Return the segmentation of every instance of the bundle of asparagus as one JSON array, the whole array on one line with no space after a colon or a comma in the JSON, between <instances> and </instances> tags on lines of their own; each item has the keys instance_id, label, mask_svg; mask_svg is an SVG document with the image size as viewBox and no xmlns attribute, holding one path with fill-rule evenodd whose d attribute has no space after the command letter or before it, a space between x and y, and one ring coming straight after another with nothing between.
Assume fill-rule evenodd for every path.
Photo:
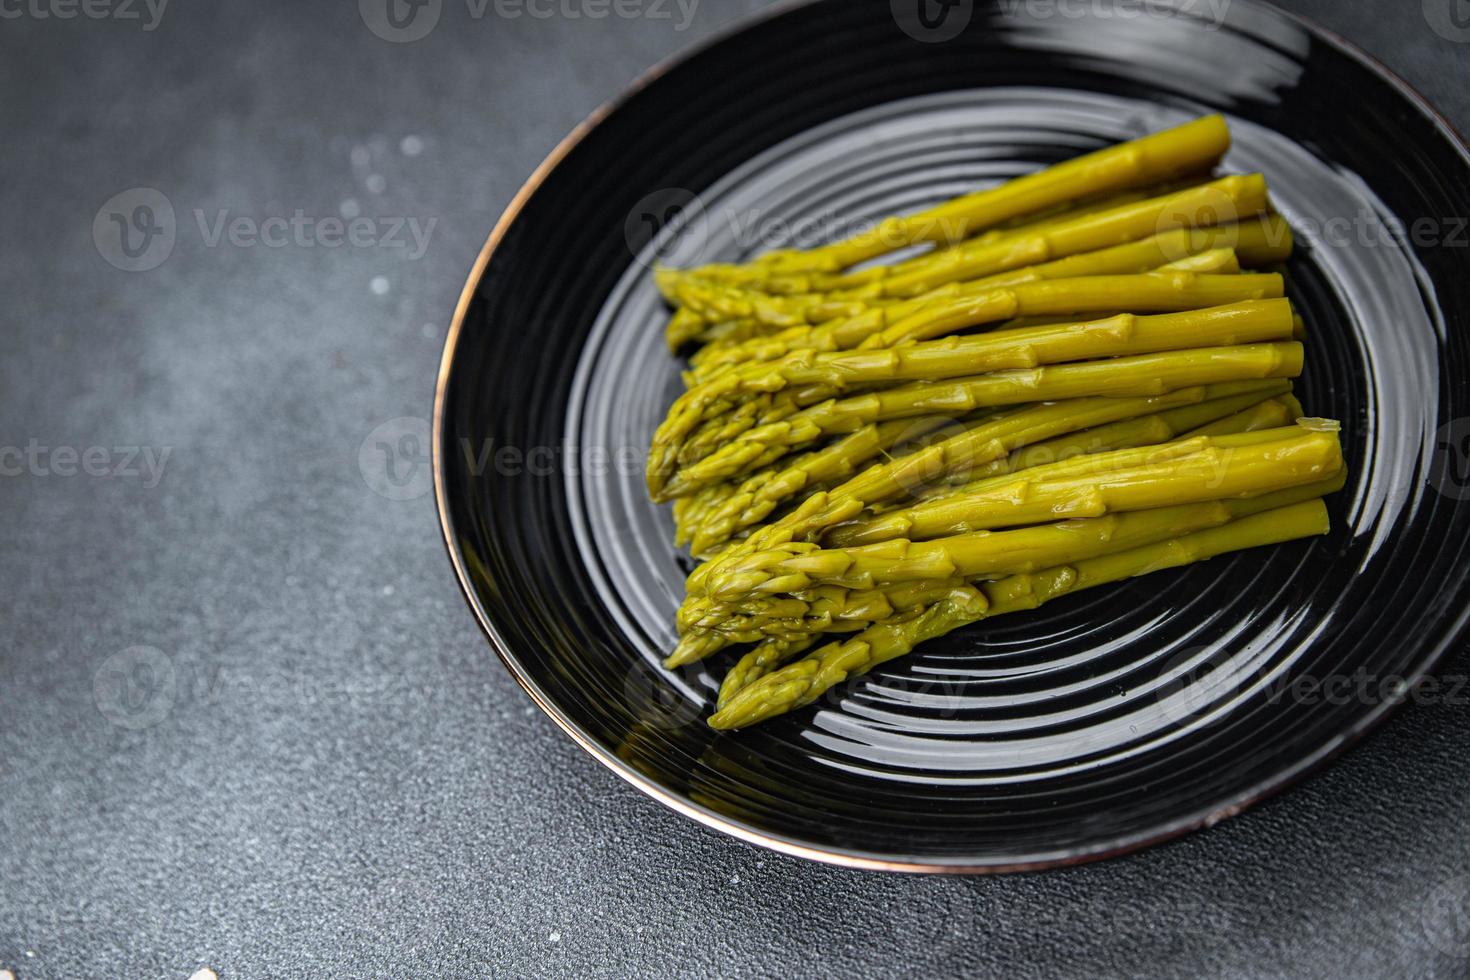
<instances>
[{"instance_id":1,"label":"bundle of asparagus","mask_svg":"<svg viewBox=\"0 0 1470 980\"><path fill-rule=\"evenodd\" d=\"M673 501L678 541L704 562L689 576L670 668L750 645L726 675L711 726L739 729L812 702L835 685L957 628L1091 587L1236 551L1327 533L1325 497L1346 481L1336 422L1306 418L1291 385L1302 369L1304 331L1274 267L1292 252L1291 230L1272 210L1262 174L1209 177L1230 144L1224 119L1208 117L959 198L918 214L887 219L870 232L808 251L772 251L746 264L655 270L657 286L675 309L666 333L672 351L695 345L681 394L653 438L646 479L654 500ZM873 260L926 245L917 256L884 265Z\"/></svg>"}]
</instances>

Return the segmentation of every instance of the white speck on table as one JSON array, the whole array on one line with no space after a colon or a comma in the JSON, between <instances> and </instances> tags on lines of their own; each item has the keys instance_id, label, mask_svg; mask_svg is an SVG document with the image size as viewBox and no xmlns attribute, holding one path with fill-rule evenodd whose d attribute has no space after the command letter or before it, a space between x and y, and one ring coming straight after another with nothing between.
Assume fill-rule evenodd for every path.
<instances>
[{"instance_id":1,"label":"white speck on table","mask_svg":"<svg viewBox=\"0 0 1470 980\"><path fill-rule=\"evenodd\" d=\"M365 183L366 187L370 193L376 194L380 194L384 192L386 188L386 178L379 174L371 174L366 178Z\"/></svg>"},{"instance_id":2,"label":"white speck on table","mask_svg":"<svg viewBox=\"0 0 1470 980\"><path fill-rule=\"evenodd\" d=\"M549 935L549 940L554 943L560 942L561 937L560 933L557 931L552 931Z\"/></svg>"},{"instance_id":3,"label":"white speck on table","mask_svg":"<svg viewBox=\"0 0 1470 980\"><path fill-rule=\"evenodd\" d=\"M400 144L401 151L405 156L412 157L416 157L422 152L424 144L422 140L415 135L408 135L403 138Z\"/></svg>"},{"instance_id":4,"label":"white speck on table","mask_svg":"<svg viewBox=\"0 0 1470 980\"><path fill-rule=\"evenodd\" d=\"M380 296L385 295L389 292L390 288L389 280L383 276L374 276L370 283L370 288L373 293Z\"/></svg>"},{"instance_id":5,"label":"white speck on table","mask_svg":"<svg viewBox=\"0 0 1470 980\"><path fill-rule=\"evenodd\" d=\"M218 980L218 976L214 970L205 967L192 974L189 980Z\"/></svg>"},{"instance_id":6,"label":"white speck on table","mask_svg":"<svg viewBox=\"0 0 1470 980\"><path fill-rule=\"evenodd\" d=\"M361 209L359 204L355 198L347 198L340 203L339 208L341 216L348 219L352 219L358 217L361 213Z\"/></svg>"}]
</instances>

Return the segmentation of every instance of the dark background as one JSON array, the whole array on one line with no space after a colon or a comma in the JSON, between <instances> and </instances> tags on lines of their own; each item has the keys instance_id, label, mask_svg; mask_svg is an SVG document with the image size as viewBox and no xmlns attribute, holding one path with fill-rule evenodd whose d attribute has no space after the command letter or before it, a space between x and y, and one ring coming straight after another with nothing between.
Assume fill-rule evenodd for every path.
<instances>
[{"instance_id":1,"label":"dark background","mask_svg":"<svg viewBox=\"0 0 1470 980\"><path fill-rule=\"evenodd\" d=\"M1470 975L1470 773L1464 705L1412 705L1323 775L1217 828L1141 854L1074 870L1008 878L914 878L852 872L781 857L715 834L641 796L562 737L495 661L452 582L417 445L402 442L402 492L358 459L389 420L427 420L446 323L486 233L522 182L568 129L648 66L763 3L699 0L692 21L670 0L667 18L504 18L447 0L437 29L413 44L375 37L353 3L173 3L157 22L141 2L104 18L37 16L52 0L0 3L0 242L0 512L0 637L0 969L31 977L184 977L207 965L225 979L281 976L863 974L1453 976ZM1285 5L1356 41L1401 73L1464 130L1470 128L1470 47L1432 31L1418 1L1295 0ZM117 270L94 242L93 221L106 201L140 186L158 189L175 210L176 244L166 260L147 272ZM322 218L365 215L374 244L321 245ZM300 210L309 239L266 245L249 228ZM221 212L243 230L214 241ZM429 234L422 256L400 221ZM1442 673L1470 674L1463 652ZM425 424L398 421L395 439Z\"/></svg>"}]
</instances>

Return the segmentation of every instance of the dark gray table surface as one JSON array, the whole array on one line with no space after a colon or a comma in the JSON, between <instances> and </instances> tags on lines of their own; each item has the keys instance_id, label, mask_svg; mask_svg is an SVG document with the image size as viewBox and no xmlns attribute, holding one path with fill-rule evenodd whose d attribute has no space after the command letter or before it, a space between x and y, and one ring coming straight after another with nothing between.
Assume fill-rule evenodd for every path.
<instances>
[{"instance_id":1,"label":"dark gray table surface","mask_svg":"<svg viewBox=\"0 0 1470 980\"><path fill-rule=\"evenodd\" d=\"M387 500L359 467L359 448L384 421L427 416L447 319L490 226L524 179L567 130L651 63L759 6L755 0L667 3L667 18L482 17L451 1L434 33L415 43L388 43L367 30L354 3L176 3L162 9L97 0L67 20L64 0L0 2L0 210L5 256L0 265L0 592L0 968L20 977L183 978L206 966L222 977L501 975L999 975L1462 976L1470 974L1470 762L1464 705L1413 705L1324 774L1234 820L1142 854L1063 872L1004 878L918 878L851 872L778 856L712 833L646 799L575 748L493 660L453 582L429 497ZM1366 46L1470 130L1470 47L1431 31L1417 1L1294 0L1289 5ZM173 252L148 272L120 271L93 241L98 209L133 217L140 186L161 191L175 214ZM357 243L328 248L332 216L362 215ZM1470 674L1464 654L1443 672Z\"/></svg>"}]
</instances>

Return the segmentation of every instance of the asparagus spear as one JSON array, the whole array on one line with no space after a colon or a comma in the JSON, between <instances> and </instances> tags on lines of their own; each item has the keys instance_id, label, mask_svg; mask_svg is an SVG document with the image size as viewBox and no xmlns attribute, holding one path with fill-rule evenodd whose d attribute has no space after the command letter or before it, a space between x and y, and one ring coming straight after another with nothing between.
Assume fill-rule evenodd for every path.
<instances>
[{"instance_id":1,"label":"asparagus spear","mask_svg":"<svg viewBox=\"0 0 1470 980\"><path fill-rule=\"evenodd\" d=\"M1136 493L1146 506L1162 506L1158 501L1182 502L1264 492L1258 481L1279 478L1291 484L1288 465L1276 462L1301 452L1304 468L1295 472L1295 483L1309 482L1339 468L1341 456L1336 432L1318 432L1298 425L1231 435L1196 436L1158 446L1146 446L1079 457L973 482L966 491L830 530L824 539L833 547L845 548L901 538L920 540L971 531L966 516L993 513L995 496L1044 495L1051 484L1075 479L1085 486L1094 481L1105 484L1086 496L1088 506L1104 506L1108 511L1134 509L1121 502ZM1021 508L1037 506L1036 501L1026 501Z\"/></svg>"},{"instance_id":2,"label":"asparagus spear","mask_svg":"<svg viewBox=\"0 0 1470 980\"><path fill-rule=\"evenodd\" d=\"M879 605L868 593L850 593L854 598L852 607L841 605L841 590L829 588L799 594L789 599L764 599L735 607L716 632L688 633L691 642L677 650L669 662L676 666L702 659L710 653L700 649L698 637L721 636L730 642L760 642L760 647L743 657L721 685L719 707L746 685L784 664L814 643L813 633L854 632L867 626L860 616ZM1217 504L1195 505L1180 509L1197 515L1193 531L1212 526L1209 515L1223 510L1231 521L1310 501L1335 493L1345 484L1345 470L1332 479L1252 498L1222 501ZM881 594L896 615L939 600L948 590L965 584L986 586L988 580L976 579L966 581L953 579L936 582L907 583L875 591ZM803 611L802 601L819 591L825 604L819 617ZM1115 551L1131 549L1137 542L1116 543Z\"/></svg>"},{"instance_id":3,"label":"asparagus spear","mask_svg":"<svg viewBox=\"0 0 1470 980\"><path fill-rule=\"evenodd\" d=\"M820 638L814 634L797 638L770 638L761 642L739 660L727 673L717 694L716 709L721 709L738 693L746 687L789 662L819 642Z\"/></svg>"},{"instance_id":4,"label":"asparagus spear","mask_svg":"<svg viewBox=\"0 0 1470 980\"><path fill-rule=\"evenodd\" d=\"M791 636L804 628L807 617L837 619L883 618L894 610L881 608L880 598L897 589L922 589L943 582L986 579L1036 570L1083 557L1164 540L1230 520L1230 509L1219 501L1207 501L1130 513L1066 521L986 534L961 535L916 547L902 541L881 549L849 549L840 556L809 545L790 545L756 556L763 577L747 573L757 562L746 562L743 570L730 570L709 596L695 596L681 608L677 623L684 635L723 632L727 622L740 639L761 620L772 633ZM792 570L799 561L822 563L832 574L819 577ZM687 653L678 648L666 663L673 668L689 662ZM894 557L892 572L872 573L885 559L884 554ZM862 607L839 616L850 601ZM815 604L801 595L818 596Z\"/></svg>"},{"instance_id":5,"label":"asparagus spear","mask_svg":"<svg viewBox=\"0 0 1470 980\"><path fill-rule=\"evenodd\" d=\"M835 389L813 386L786 401L760 397L750 403L740 403L734 391L722 396L718 394L702 403L697 431L688 436L688 443L679 452L679 458L686 463L702 458L707 452L753 426L757 416L770 423L838 393ZM1229 250L1212 250L1163 268L1177 267L1205 272L1226 272L1233 269ZM696 367L684 376L686 386L700 386L701 377L709 381ZM1076 317L1054 317L1044 317L1046 325L1068 322Z\"/></svg>"},{"instance_id":6,"label":"asparagus spear","mask_svg":"<svg viewBox=\"0 0 1470 980\"><path fill-rule=\"evenodd\" d=\"M926 500L967 492L971 485L979 481L1081 456L1137 447L1163 444L1185 435L1223 435L1288 425L1300 416L1290 416L1284 402L1272 397L1289 391L1290 381L1279 381L1268 387L1064 435L1022 448L1007 456L959 474L965 482L957 486L953 481L920 493Z\"/></svg>"},{"instance_id":7,"label":"asparagus spear","mask_svg":"<svg viewBox=\"0 0 1470 980\"><path fill-rule=\"evenodd\" d=\"M779 466L768 467L749 476L738 485L722 484L729 492L712 496L708 505L687 516L687 532L693 554L697 557L713 554L739 530L764 520L780 503L801 491L853 477L861 465L893 448L897 443L921 438L938 430L952 420L945 415L867 425L849 435ZM969 428L990 421L987 416L969 423Z\"/></svg>"},{"instance_id":8,"label":"asparagus spear","mask_svg":"<svg viewBox=\"0 0 1470 980\"><path fill-rule=\"evenodd\" d=\"M1019 314L1055 312L1080 312L1126 306L1137 312L1184 311L1281 296L1283 283L1278 275L1200 276L1192 273L1174 272L1136 276L1100 277L1050 281L990 292L973 301L939 303L880 332L846 338L838 347L894 347L908 340L922 340ZM681 444L702 425L712 422L730 409L731 399L758 383L749 379L776 376L798 360L791 358L774 368L754 365L739 371L726 371L682 394L655 433L648 468L649 487L658 500L662 482L672 475Z\"/></svg>"},{"instance_id":9,"label":"asparagus spear","mask_svg":"<svg viewBox=\"0 0 1470 980\"><path fill-rule=\"evenodd\" d=\"M991 615L1031 608L1062 595L1241 550L1326 534L1330 526L1323 501L1316 500L1250 517L1219 527L1196 532L1175 540L988 584L974 594L957 593L902 622L880 624L845 642L834 643L765 676L735 693L708 722L713 728L724 730L742 728L809 704L836 685L911 650L918 643Z\"/></svg>"},{"instance_id":10,"label":"asparagus spear","mask_svg":"<svg viewBox=\"0 0 1470 980\"><path fill-rule=\"evenodd\" d=\"M1209 169L1229 147L1229 129L1220 116L1209 116L1173 129L1105 149L1015 179L999 186L961 197L918 214L887 219L871 231L810 251L791 250L771 253L759 259L755 268L727 267L735 279L759 279L778 273L843 270L894 250L918 244L960 240L1011 219L1039 212L1077 199L1154 183L1182 174Z\"/></svg>"},{"instance_id":11,"label":"asparagus spear","mask_svg":"<svg viewBox=\"0 0 1470 980\"><path fill-rule=\"evenodd\" d=\"M754 428L696 464L678 469L662 461L673 455L667 447L656 445L653 453L661 468L650 467L648 486L655 500L671 499L768 465L796 448L837 433L850 432L872 422L934 414L960 416L987 407L1098 396L1129 397L1156 395L1180 388L1234 381L1292 378L1301 374L1303 351L1297 342L1206 348L992 373L969 378L911 384L818 404L778 423Z\"/></svg>"},{"instance_id":12,"label":"asparagus spear","mask_svg":"<svg viewBox=\"0 0 1470 980\"><path fill-rule=\"evenodd\" d=\"M861 273L864 278L887 277L855 288L781 296L687 278L668 290L683 311L693 311L708 322L751 319L771 331L856 316L874 307L892 308L901 301L925 300L942 291L973 294L983 290L1052 279L1147 272L1214 249L1239 247L1260 258L1283 259L1289 254L1291 238L1280 217L1250 218L1241 223L1197 227L1192 224L1160 232L1157 225L1173 209L1201 209L1202 202L1228 196L1228 208L1252 212L1265 206L1264 183L1256 179L1226 178L1223 182L1101 215L1090 215L1025 238L1006 238L967 252L912 261L897 266L872 268Z\"/></svg>"},{"instance_id":13,"label":"asparagus spear","mask_svg":"<svg viewBox=\"0 0 1470 980\"><path fill-rule=\"evenodd\" d=\"M730 372L708 383L708 390L698 387L685 395L692 399L778 391L795 386L816 385L842 392L856 385L944 379L1008 369L1132 354L1291 339L1294 327L1292 305L1285 299L1247 301L1180 312L1141 316L1125 313L1100 320L1019 329L885 348L827 353L802 352L775 363Z\"/></svg>"},{"instance_id":14,"label":"asparagus spear","mask_svg":"<svg viewBox=\"0 0 1470 980\"><path fill-rule=\"evenodd\" d=\"M1133 275L1085 277L1042 281L1003 288L945 295L925 302L902 317L893 317L883 309L811 330L795 330L723 351L693 370L692 379L707 395L722 389L705 387L723 382L733 369L759 373L761 364L808 352L841 351L862 347L894 347L905 341L925 340L972 328L1001 323L1019 316L1065 314L1080 318L1090 313L1161 313L1194 310L1252 300L1279 298L1284 294L1284 281L1276 274L1204 275L1174 270ZM711 414L701 396L699 419ZM689 406L693 397L686 393L682 402Z\"/></svg>"},{"instance_id":15,"label":"asparagus spear","mask_svg":"<svg viewBox=\"0 0 1470 980\"><path fill-rule=\"evenodd\" d=\"M1289 425L1304 417L1294 396L1287 394L1260 403L1240 413L1199 426L1187 433L1186 437L1214 436L1266 430Z\"/></svg>"},{"instance_id":16,"label":"asparagus spear","mask_svg":"<svg viewBox=\"0 0 1470 980\"><path fill-rule=\"evenodd\" d=\"M1221 427L1196 434L1213 435L1286 425L1297 418L1280 402L1267 400L1289 390L1290 381L1265 382L1250 391L1074 433L1023 448L1003 458L961 471L960 476L970 481L1016 471L1074 456L1162 443L1219 419ZM811 464L825 461L825 453L843 454L848 449L843 439L821 451L800 457L784 470L779 463L749 477L742 485L720 484L730 491L712 499L710 504L686 517L680 516L680 544L693 542L692 552L697 558L714 555L734 534L765 519L780 504L796 494L832 479L829 468L818 469ZM909 491L927 497L947 496L964 490L950 484L930 490L911 486ZM847 457L841 465L849 471L872 456ZM865 442L874 425L855 432Z\"/></svg>"},{"instance_id":17,"label":"asparagus spear","mask_svg":"<svg viewBox=\"0 0 1470 980\"><path fill-rule=\"evenodd\" d=\"M831 491L812 494L792 512L756 531L733 548L738 553L749 553L771 545L809 538L842 521L850 520L869 507L901 497L957 472L966 472L1025 445L1102 424L1266 388L1277 383L1270 381L1246 381L1215 385L1183 387L1162 396L1077 399L1057 404L1045 404L1007 413L902 458L871 467ZM702 591L702 580L712 566L706 562L689 575L688 587L693 591Z\"/></svg>"},{"instance_id":18,"label":"asparagus spear","mask_svg":"<svg viewBox=\"0 0 1470 980\"><path fill-rule=\"evenodd\" d=\"M865 673L878 665L908 653L916 646L983 618L989 609L989 602L981 590L963 586L932 605L870 628L845 643L831 643L810 655L769 674L741 690L707 722L713 727L722 730L746 727L811 703L827 690L854 675ZM1064 578L1053 587L1060 592Z\"/></svg>"},{"instance_id":19,"label":"asparagus spear","mask_svg":"<svg viewBox=\"0 0 1470 980\"><path fill-rule=\"evenodd\" d=\"M989 529L1020 526L1061 517L1093 517L1263 493L1315 482L1341 469L1342 457L1336 432L1300 430L1302 434L1255 445L1207 448L1176 460L1103 472L1064 473L1055 477L1022 479L963 497L939 501L875 519L831 535L833 547L825 549L806 543L791 543L753 554L720 559L704 583L709 596L727 601L752 593L784 593L826 584L869 589L873 584L1028 570L1012 566L1033 561L1028 546L1043 554L1059 554L1046 548L1066 548L1068 535L1058 535L1053 528L986 533ZM1102 466L1095 456L1082 462Z\"/></svg>"},{"instance_id":20,"label":"asparagus spear","mask_svg":"<svg viewBox=\"0 0 1470 980\"><path fill-rule=\"evenodd\" d=\"M991 276L974 282L946 285L912 299L864 299L870 307L884 307L890 320L912 313L931 300L962 292L969 293L1052 279L1143 273L1172 268L1198 272L1237 273L1239 263L1258 265L1286 260L1293 246L1289 228L1278 214L1234 224L1166 231L1141 240ZM675 313L667 332L671 350L675 351L690 339L716 342L695 354L690 363L697 371L713 364L723 353L733 351L741 342L772 334L788 327L794 315L814 325L849 314L850 303L830 300L825 293L791 297L788 305L772 324L752 316L738 317L734 323L711 324L685 306ZM728 295L745 295L747 302L770 301L772 297L734 292Z\"/></svg>"},{"instance_id":21,"label":"asparagus spear","mask_svg":"<svg viewBox=\"0 0 1470 980\"><path fill-rule=\"evenodd\" d=\"M733 437L757 424L756 419L769 423L793 414L802 407L833 396L835 391L815 387L789 399L774 399L762 397L730 405L715 419L702 423L678 454L682 463L697 461ZM1160 268L1207 273L1233 273L1240 272L1233 249L1212 249ZM1047 325L1072 321L1074 317L1037 317L1038 324L1015 322L1003 326L1022 326ZM685 374L686 386L691 387L699 382L697 370ZM704 349L699 354L721 349L715 345ZM720 410L711 406L705 414L712 414ZM722 407L731 400L727 399L719 402ZM1300 317L1294 317L1294 323L1300 324Z\"/></svg>"},{"instance_id":22,"label":"asparagus spear","mask_svg":"<svg viewBox=\"0 0 1470 980\"><path fill-rule=\"evenodd\" d=\"M1031 234L1005 238L991 244L961 247L892 266L878 267L888 272L880 279L867 279L867 285L879 287L883 296L914 297L949 282L962 281L1142 239L1166 230L1237 222L1266 213L1269 207L1265 178L1259 174L1225 177L1207 184L1059 224ZM815 279L811 284L819 289L840 290L855 283L847 276Z\"/></svg>"},{"instance_id":23,"label":"asparagus spear","mask_svg":"<svg viewBox=\"0 0 1470 980\"><path fill-rule=\"evenodd\" d=\"M1174 181L1163 182L1141 188L1093 197L1080 202L1069 202L1043 211L1009 220L967 240L945 244L924 254L932 257L950 249L998 241L1003 238L1033 233L1086 215L1112 210L1125 205L1197 186L1208 178L1197 174ZM795 273L750 276L741 271L732 276L727 273L729 264L715 264L687 270L658 265L654 270L655 284L671 304L679 305L679 289L689 282L709 283L732 289L746 290L768 296L807 296L828 294L812 293L805 285L812 280L809 274ZM867 269L845 272L844 278L860 287L870 278L880 279L889 274L881 265L870 265ZM760 265L758 259L743 268L755 269Z\"/></svg>"},{"instance_id":24,"label":"asparagus spear","mask_svg":"<svg viewBox=\"0 0 1470 980\"><path fill-rule=\"evenodd\" d=\"M811 494L795 510L771 524L755 529L747 539L732 544L720 557L731 558L798 541L814 539L828 528L856 518L866 510L910 494L937 481L957 474L968 473L1019 448L1064 433L1094 428L1109 422L1250 394L1278 392L1282 382L1252 381L1182 389L1163 396L1129 399L1099 398L1040 405L979 421L951 437L884 464L873 466L831 491ZM691 573L686 584L688 595L679 615L682 623L699 618L690 609L706 591L706 582L719 563L707 560ZM683 642L674 656L682 657L688 644Z\"/></svg>"}]
</instances>

